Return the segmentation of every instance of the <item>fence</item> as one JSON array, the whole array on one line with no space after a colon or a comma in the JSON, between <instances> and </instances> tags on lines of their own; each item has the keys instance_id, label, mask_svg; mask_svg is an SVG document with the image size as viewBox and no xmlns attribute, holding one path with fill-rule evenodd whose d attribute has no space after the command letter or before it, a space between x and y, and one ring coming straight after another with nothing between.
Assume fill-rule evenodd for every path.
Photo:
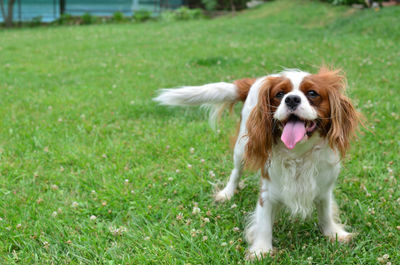
<instances>
[{"instance_id":1,"label":"fence","mask_svg":"<svg viewBox=\"0 0 400 265\"><path fill-rule=\"evenodd\" d=\"M77 0L16 0L14 6L14 21L30 21L34 18L41 17L43 22L50 22L60 17L60 13L64 13L78 16L87 13L98 16L110 16L116 12L121 12L127 16L131 16L135 11L142 10L150 11L156 15L166 9L175 9L183 4L182 0L85 0L81 1ZM2 15L0 12L0 21L4 21ZM5 10L7 10L7 0L5 1Z\"/></svg>"}]
</instances>

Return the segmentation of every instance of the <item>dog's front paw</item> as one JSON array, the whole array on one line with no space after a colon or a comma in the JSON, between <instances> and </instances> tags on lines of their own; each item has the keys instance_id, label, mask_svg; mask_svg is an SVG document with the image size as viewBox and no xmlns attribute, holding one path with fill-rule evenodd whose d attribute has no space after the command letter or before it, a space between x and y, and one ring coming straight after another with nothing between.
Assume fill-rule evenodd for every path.
<instances>
[{"instance_id":1,"label":"dog's front paw","mask_svg":"<svg viewBox=\"0 0 400 265\"><path fill-rule=\"evenodd\" d=\"M352 240L355 235L354 233L350 233L343 231L340 232L340 233L329 235L329 237L332 242L336 242L337 241L341 243L348 243Z\"/></svg>"},{"instance_id":2,"label":"dog's front paw","mask_svg":"<svg viewBox=\"0 0 400 265\"><path fill-rule=\"evenodd\" d=\"M252 245L248 250L245 258L248 260L252 261L254 260L258 260L268 256L268 255L273 256L274 252L272 247L262 246L256 246Z\"/></svg>"},{"instance_id":3,"label":"dog's front paw","mask_svg":"<svg viewBox=\"0 0 400 265\"><path fill-rule=\"evenodd\" d=\"M325 232L324 235L328 236L328 237L332 242L336 242L337 241L341 243L349 243L356 234L352 233L349 233L342 229L337 227L336 229L332 229Z\"/></svg>"},{"instance_id":4,"label":"dog's front paw","mask_svg":"<svg viewBox=\"0 0 400 265\"><path fill-rule=\"evenodd\" d=\"M214 197L216 202L223 202L228 201L232 198L234 194L234 190L226 188L216 193Z\"/></svg>"}]
</instances>

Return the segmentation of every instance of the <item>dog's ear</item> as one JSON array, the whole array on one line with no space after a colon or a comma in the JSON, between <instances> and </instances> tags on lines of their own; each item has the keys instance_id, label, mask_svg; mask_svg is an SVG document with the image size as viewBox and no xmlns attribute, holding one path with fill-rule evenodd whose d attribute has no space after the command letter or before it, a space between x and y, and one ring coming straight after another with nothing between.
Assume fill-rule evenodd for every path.
<instances>
[{"instance_id":1,"label":"dog's ear","mask_svg":"<svg viewBox=\"0 0 400 265\"><path fill-rule=\"evenodd\" d=\"M246 124L248 141L245 152L245 165L255 169L261 169L262 175L268 179L268 175L264 172L265 164L269 157L274 140L273 133L274 130L273 125L273 109L271 109L270 93L272 87L276 82L275 78L267 78L261 86L259 92L258 100L257 104L251 112Z\"/></svg>"},{"instance_id":2,"label":"dog's ear","mask_svg":"<svg viewBox=\"0 0 400 265\"><path fill-rule=\"evenodd\" d=\"M234 81L234 83L237 87L238 89L239 99L243 102L246 100L248 93L251 87L256 81L258 79L254 78L245 78L241 79Z\"/></svg>"},{"instance_id":3,"label":"dog's ear","mask_svg":"<svg viewBox=\"0 0 400 265\"><path fill-rule=\"evenodd\" d=\"M333 148L336 148L340 153L343 158L350 147L350 140L354 135L360 121L360 115L356 110L350 100L345 94L346 86L347 83L345 77L341 72L341 70L330 70L324 67L319 70L318 76L324 80L325 86L328 91L329 101L331 113L330 114L330 125L327 133L327 137L329 141L329 145Z\"/></svg>"}]
</instances>

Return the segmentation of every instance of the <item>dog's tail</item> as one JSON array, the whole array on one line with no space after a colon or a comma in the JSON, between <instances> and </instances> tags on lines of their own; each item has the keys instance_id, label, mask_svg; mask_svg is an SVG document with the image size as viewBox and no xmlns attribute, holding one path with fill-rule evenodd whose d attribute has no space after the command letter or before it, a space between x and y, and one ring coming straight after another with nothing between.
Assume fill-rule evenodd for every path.
<instances>
[{"instance_id":1,"label":"dog's tail","mask_svg":"<svg viewBox=\"0 0 400 265\"><path fill-rule=\"evenodd\" d=\"M162 105L183 106L196 106L200 105L210 109L210 124L214 129L216 121L221 115L224 109L240 101L244 102L252 85L257 80L252 78L244 78L231 83L221 82L208 84L200 86L186 86L175 89L163 89L159 90L159 95L153 99Z\"/></svg>"}]
</instances>

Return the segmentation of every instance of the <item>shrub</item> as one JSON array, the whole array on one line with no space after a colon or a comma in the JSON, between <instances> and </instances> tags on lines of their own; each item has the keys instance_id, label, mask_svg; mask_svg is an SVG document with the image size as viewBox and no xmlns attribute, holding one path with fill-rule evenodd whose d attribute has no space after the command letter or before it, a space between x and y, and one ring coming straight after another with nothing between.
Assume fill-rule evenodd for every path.
<instances>
[{"instance_id":1,"label":"shrub","mask_svg":"<svg viewBox=\"0 0 400 265\"><path fill-rule=\"evenodd\" d=\"M325 1L334 5L348 5L357 4L361 4L365 5L365 1L363 0L327 0Z\"/></svg>"},{"instance_id":2,"label":"shrub","mask_svg":"<svg viewBox=\"0 0 400 265\"><path fill-rule=\"evenodd\" d=\"M112 18L113 21L116 22L123 22L125 19L124 14L121 12L114 12Z\"/></svg>"},{"instance_id":3,"label":"shrub","mask_svg":"<svg viewBox=\"0 0 400 265\"><path fill-rule=\"evenodd\" d=\"M230 10L234 9L237 10L241 10L246 8L246 3L250 1L251 0L187 0L188 6L191 8L203 8L209 11L214 10ZM334 1L332 0L327 0L330 1Z\"/></svg>"},{"instance_id":4,"label":"shrub","mask_svg":"<svg viewBox=\"0 0 400 265\"><path fill-rule=\"evenodd\" d=\"M235 9L236 10L241 10L246 8L246 4L251 0L232 0L232 2L231 4L231 0L218 0L218 8L224 10L230 10L232 9L232 3Z\"/></svg>"},{"instance_id":5,"label":"shrub","mask_svg":"<svg viewBox=\"0 0 400 265\"><path fill-rule=\"evenodd\" d=\"M139 22L143 22L151 19L151 12L146 10L139 10L134 12L133 17L134 20Z\"/></svg>"},{"instance_id":6,"label":"shrub","mask_svg":"<svg viewBox=\"0 0 400 265\"><path fill-rule=\"evenodd\" d=\"M186 20L190 20L202 18L204 17L203 13L201 9L190 9L186 7L181 7L173 11L166 11L161 14L161 20L166 21Z\"/></svg>"},{"instance_id":7,"label":"shrub","mask_svg":"<svg viewBox=\"0 0 400 265\"><path fill-rule=\"evenodd\" d=\"M73 19L72 15L68 14L62 14L57 20L56 22L60 25L68 24L72 24L73 20Z\"/></svg>"},{"instance_id":8,"label":"shrub","mask_svg":"<svg viewBox=\"0 0 400 265\"><path fill-rule=\"evenodd\" d=\"M89 13L84 13L81 17L82 21L81 24L86 25L87 25L91 24L96 23L96 17L92 15Z\"/></svg>"},{"instance_id":9,"label":"shrub","mask_svg":"<svg viewBox=\"0 0 400 265\"><path fill-rule=\"evenodd\" d=\"M202 4L203 4L205 9L209 11L215 10L217 6L218 3L217 0L201 0Z\"/></svg>"},{"instance_id":10,"label":"shrub","mask_svg":"<svg viewBox=\"0 0 400 265\"><path fill-rule=\"evenodd\" d=\"M201 18L202 14L202 11L199 9L189 9L188 7L182 6L174 11L176 19L177 20L189 20Z\"/></svg>"},{"instance_id":11,"label":"shrub","mask_svg":"<svg viewBox=\"0 0 400 265\"><path fill-rule=\"evenodd\" d=\"M29 26L32 27L40 26L42 22L42 16L35 16L37 17L33 17L31 21L29 22Z\"/></svg>"},{"instance_id":12,"label":"shrub","mask_svg":"<svg viewBox=\"0 0 400 265\"><path fill-rule=\"evenodd\" d=\"M172 11L163 11L160 15L159 19L166 22L170 22L176 20L175 17L175 13Z\"/></svg>"}]
</instances>

